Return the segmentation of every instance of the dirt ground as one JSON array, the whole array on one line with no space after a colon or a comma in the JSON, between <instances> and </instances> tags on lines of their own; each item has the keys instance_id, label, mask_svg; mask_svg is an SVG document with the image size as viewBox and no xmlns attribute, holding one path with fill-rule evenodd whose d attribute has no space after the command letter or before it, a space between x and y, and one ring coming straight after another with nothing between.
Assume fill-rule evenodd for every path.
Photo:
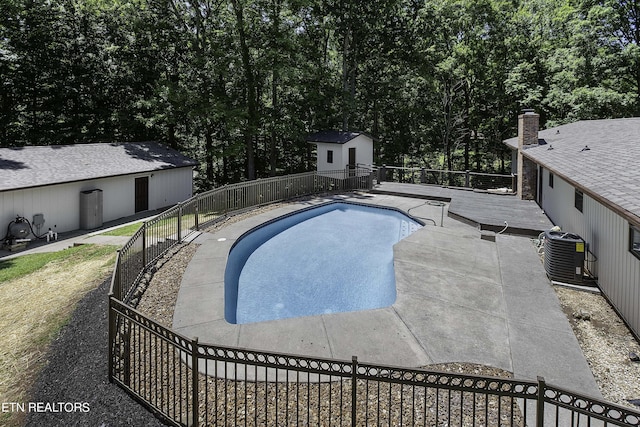
<instances>
[{"instance_id":1,"label":"dirt ground","mask_svg":"<svg viewBox=\"0 0 640 427\"><path fill-rule=\"evenodd\" d=\"M603 396L606 400L638 410L638 406L633 405L629 400L640 399L640 361L632 361L634 355L640 356L640 346L624 323L602 295L568 288L560 286L554 286L562 307L572 327Z\"/></svg>"}]
</instances>

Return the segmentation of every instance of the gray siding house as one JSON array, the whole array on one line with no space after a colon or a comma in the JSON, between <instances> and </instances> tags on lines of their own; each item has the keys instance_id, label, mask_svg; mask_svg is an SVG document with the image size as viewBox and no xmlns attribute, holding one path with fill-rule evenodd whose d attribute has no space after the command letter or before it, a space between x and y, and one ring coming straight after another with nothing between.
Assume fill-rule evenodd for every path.
<instances>
[{"instance_id":1,"label":"gray siding house","mask_svg":"<svg viewBox=\"0 0 640 427\"><path fill-rule=\"evenodd\" d=\"M581 121L538 131L538 114L528 111L519 117L519 136L505 141L513 150L518 176L518 195L525 199L535 199L553 223L564 231L577 234L585 240L591 253L586 256L594 260L591 269L601 290L636 335L640 337L640 118Z\"/></svg>"},{"instance_id":2,"label":"gray siding house","mask_svg":"<svg viewBox=\"0 0 640 427\"><path fill-rule=\"evenodd\" d=\"M0 148L0 231L1 239L8 225L18 215L32 222L35 216L45 219L40 234L49 229L62 232L85 228L89 229L108 221L132 215L138 212L171 206L192 196L193 168L196 162L176 151L154 142L138 143L109 143L56 146L33 146L9 148ZM85 219L91 214L99 219L93 221Z\"/></svg>"}]
</instances>

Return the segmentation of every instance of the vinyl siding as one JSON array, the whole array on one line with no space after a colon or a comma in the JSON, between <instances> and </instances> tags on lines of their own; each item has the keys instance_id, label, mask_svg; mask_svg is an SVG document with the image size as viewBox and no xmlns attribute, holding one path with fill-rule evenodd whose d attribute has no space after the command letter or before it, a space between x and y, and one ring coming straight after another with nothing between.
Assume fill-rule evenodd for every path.
<instances>
[{"instance_id":1,"label":"vinyl siding","mask_svg":"<svg viewBox=\"0 0 640 427\"><path fill-rule=\"evenodd\" d=\"M174 169L84 181L19 190L0 192L0 239L5 236L7 225L18 215L23 216L31 222L34 214L44 213L45 223L41 232L55 227L56 232L65 232L78 229L80 221L80 192L97 189L103 190L103 221L106 222L134 214L135 178L149 175L149 209L153 210L173 205L192 196L192 169L188 167Z\"/></svg>"},{"instance_id":2,"label":"vinyl siding","mask_svg":"<svg viewBox=\"0 0 640 427\"><path fill-rule=\"evenodd\" d=\"M356 163L369 165L373 164L373 141L368 137L364 135L360 135L343 144L331 143L316 143L317 147L316 151L317 171L321 172L326 171L344 170L348 166L349 156L349 148L356 147ZM327 163L327 150L333 150L333 163Z\"/></svg>"},{"instance_id":3,"label":"vinyl siding","mask_svg":"<svg viewBox=\"0 0 640 427\"><path fill-rule=\"evenodd\" d=\"M180 168L174 169L156 172L155 171L149 179L149 208L152 210L172 206L191 197L193 188L192 179L192 168Z\"/></svg>"},{"instance_id":4,"label":"vinyl siding","mask_svg":"<svg viewBox=\"0 0 640 427\"><path fill-rule=\"evenodd\" d=\"M549 171L544 171L543 209L554 224L560 226L562 230L580 235L589 244L589 249L597 258L596 267L593 272L598 278L598 282L601 289L636 334L640 336L640 261L629 252L629 222L615 212L585 194L582 214L574 206L574 194L575 188L555 174L553 188L548 186Z\"/></svg>"}]
</instances>

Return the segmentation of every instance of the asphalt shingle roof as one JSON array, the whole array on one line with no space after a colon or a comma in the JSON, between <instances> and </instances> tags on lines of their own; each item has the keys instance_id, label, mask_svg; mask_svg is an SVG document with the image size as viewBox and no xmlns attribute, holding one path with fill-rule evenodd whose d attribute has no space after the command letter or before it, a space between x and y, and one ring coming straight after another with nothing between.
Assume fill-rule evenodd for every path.
<instances>
[{"instance_id":1,"label":"asphalt shingle roof","mask_svg":"<svg viewBox=\"0 0 640 427\"><path fill-rule=\"evenodd\" d=\"M310 135L305 139L311 143L332 143L343 144L355 138L361 134L357 132L337 131L322 131Z\"/></svg>"},{"instance_id":2,"label":"asphalt shingle roof","mask_svg":"<svg viewBox=\"0 0 640 427\"><path fill-rule=\"evenodd\" d=\"M640 217L640 118L629 118L625 119L614 119L581 121L540 131L539 138L545 141L547 145L540 145L524 150L525 156L581 188L586 192L598 196L618 209ZM517 150L518 138L512 138L504 142L511 147Z\"/></svg>"},{"instance_id":3,"label":"asphalt shingle roof","mask_svg":"<svg viewBox=\"0 0 640 427\"><path fill-rule=\"evenodd\" d=\"M108 177L153 171L172 168L191 167L196 165L195 161L174 150L154 142L145 142L141 143L110 143L46 146L33 146L6 148L0 148L0 191L4 191Z\"/></svg>"}]
</instances>

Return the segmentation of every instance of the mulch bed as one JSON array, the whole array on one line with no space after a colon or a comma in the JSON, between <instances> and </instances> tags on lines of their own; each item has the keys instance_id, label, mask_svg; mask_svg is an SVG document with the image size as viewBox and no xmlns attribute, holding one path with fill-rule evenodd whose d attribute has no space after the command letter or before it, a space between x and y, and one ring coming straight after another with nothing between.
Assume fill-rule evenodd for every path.
<instances>
[{"instance_id":1,"label":"mulch bed","mask_svg":"<svg viewBox=\"0 0 640 427\"><path fill-rule=\"evenodd\" d=\"M47 412L26 412L26 426L94 426L98 427L125 426L163 426L162 422L117 386L109 383L107 357L108 327L107 318L109 279L87 295L78 304L68 324L62 330L59 336L51 345L47 366L43 369L35 383L29 402L25 402L25 406L39 404L38 408Z\"/></svg>"}]
</instances>

